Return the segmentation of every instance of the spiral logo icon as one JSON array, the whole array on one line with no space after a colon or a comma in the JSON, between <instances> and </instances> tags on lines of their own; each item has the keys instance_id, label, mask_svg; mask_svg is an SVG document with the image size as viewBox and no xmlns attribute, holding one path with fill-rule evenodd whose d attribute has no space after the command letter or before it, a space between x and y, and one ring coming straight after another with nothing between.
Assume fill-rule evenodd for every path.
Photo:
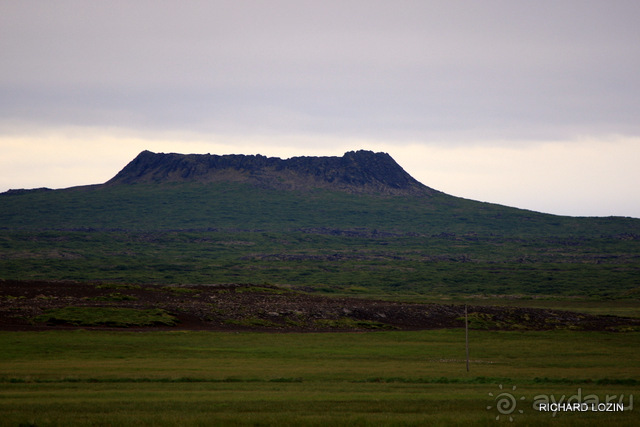
<instances>
[{"instance_id":1,"label":"spiral logo icon","mask_svg":"<svg viewBox=\"0 0 640 427\"><path fill-rule=\"evenodd\" d=\"M518 401L526 399L523 395L518 399L511 393L516 391L516 386L512 386L512 392L500 391L496 396L491 391L488 396L494 397L495 406L491 405L487 406L486 410L496 409L498 413L495 420L499 420L501 416L508 417L509 421L513 421L513 414L516 412L521 414L524 410L517 409ZM503 390L503 384L499 385L500 390Z\"/></svg>"}]
</instances>

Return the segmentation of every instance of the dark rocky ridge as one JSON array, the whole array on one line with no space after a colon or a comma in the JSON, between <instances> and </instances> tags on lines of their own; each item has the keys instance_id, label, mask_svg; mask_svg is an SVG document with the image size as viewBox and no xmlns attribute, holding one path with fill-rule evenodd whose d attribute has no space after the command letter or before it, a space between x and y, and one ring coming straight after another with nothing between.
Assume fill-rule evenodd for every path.
<instances>
[{"instance_id":1,"label":"dark rocky ridge","mask_svg":"<svg viewBox=\"0 0 640 427\"><path fill-rule=\"evenodd\" d=\"M320 188L344 191L352 193L363 193L393 195L428 195L436 192L413 178L396 163L389 154L361 150L348 152L341 157L294 157L287 159L257 155L227 155L159 153L143 151L113 178L106 185L144 183L189 182L209 183L214 182L242 182L265 188L288 190L304 190Z\"/></svg>"}]
</instances>

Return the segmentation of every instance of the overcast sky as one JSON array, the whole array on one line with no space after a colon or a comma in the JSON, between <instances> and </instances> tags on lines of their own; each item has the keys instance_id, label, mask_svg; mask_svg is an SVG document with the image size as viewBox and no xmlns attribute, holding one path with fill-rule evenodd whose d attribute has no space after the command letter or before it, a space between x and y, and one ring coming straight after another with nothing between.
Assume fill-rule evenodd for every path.
<instances>
[{"instance_id":1,"label":"overcast sky","mask_svg":"<svg viewBox=\"0 0 640 427\"><path fill-rule=\"evenodd\" d=\"M261 154L286 158L297 155L340 155L349 150L366 149L388 152L402 167L426 185L456 196L563 215L640 217L640 4L637 0L439 1L366 0L172 1L22 1L0 0L0 189L43 187L58 188L106 182L141 151L225 154Z\"/></svg>"}]
</instances>

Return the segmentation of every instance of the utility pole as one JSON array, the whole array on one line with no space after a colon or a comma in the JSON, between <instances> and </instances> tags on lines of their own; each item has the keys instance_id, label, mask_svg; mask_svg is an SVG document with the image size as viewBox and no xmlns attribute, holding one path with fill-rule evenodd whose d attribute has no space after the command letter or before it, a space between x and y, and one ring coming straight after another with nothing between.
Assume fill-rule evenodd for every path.
<instances>
[{"instance_id":1,"label":"utility pole","mask_svg":"<svg viewBox=\"0 0 640 427\"><path fill-rule=\"evenodd\" d=\"M465 338L466 358L466 371L469 372L469 349L468 328L468 313L467 304L465 304Z\"/></svg>"}]
</instances>

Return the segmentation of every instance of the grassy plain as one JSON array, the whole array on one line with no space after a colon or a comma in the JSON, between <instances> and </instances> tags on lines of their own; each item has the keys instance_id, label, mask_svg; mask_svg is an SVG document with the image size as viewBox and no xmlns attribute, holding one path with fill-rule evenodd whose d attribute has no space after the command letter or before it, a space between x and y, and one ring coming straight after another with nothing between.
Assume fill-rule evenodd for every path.
<instances>
[{"instance_id":1,"label":"grassy plain","mask_svg":"<svg viewBox=\"0 0 640 427\"><path fill-rule=\"evenodd\" d=\"M637 409L621 412L553 413L537 412L532 405L542 395L552 395L558 400L575 395L596 395L601 401L610 395L630 406L630 395L640 393L640 360L637 356L640 333L471 331L471 372L465 370L463 330L406 332L286 334L194 332L118 332L96 331L0 332L0 425L195 425L495 425L497 415L506 423L510 415L520 425L636 425L640 420ZM498 393L508 392L517 399L517 406L510 414L497 411Z\"/></svg>"}]
</instances>

